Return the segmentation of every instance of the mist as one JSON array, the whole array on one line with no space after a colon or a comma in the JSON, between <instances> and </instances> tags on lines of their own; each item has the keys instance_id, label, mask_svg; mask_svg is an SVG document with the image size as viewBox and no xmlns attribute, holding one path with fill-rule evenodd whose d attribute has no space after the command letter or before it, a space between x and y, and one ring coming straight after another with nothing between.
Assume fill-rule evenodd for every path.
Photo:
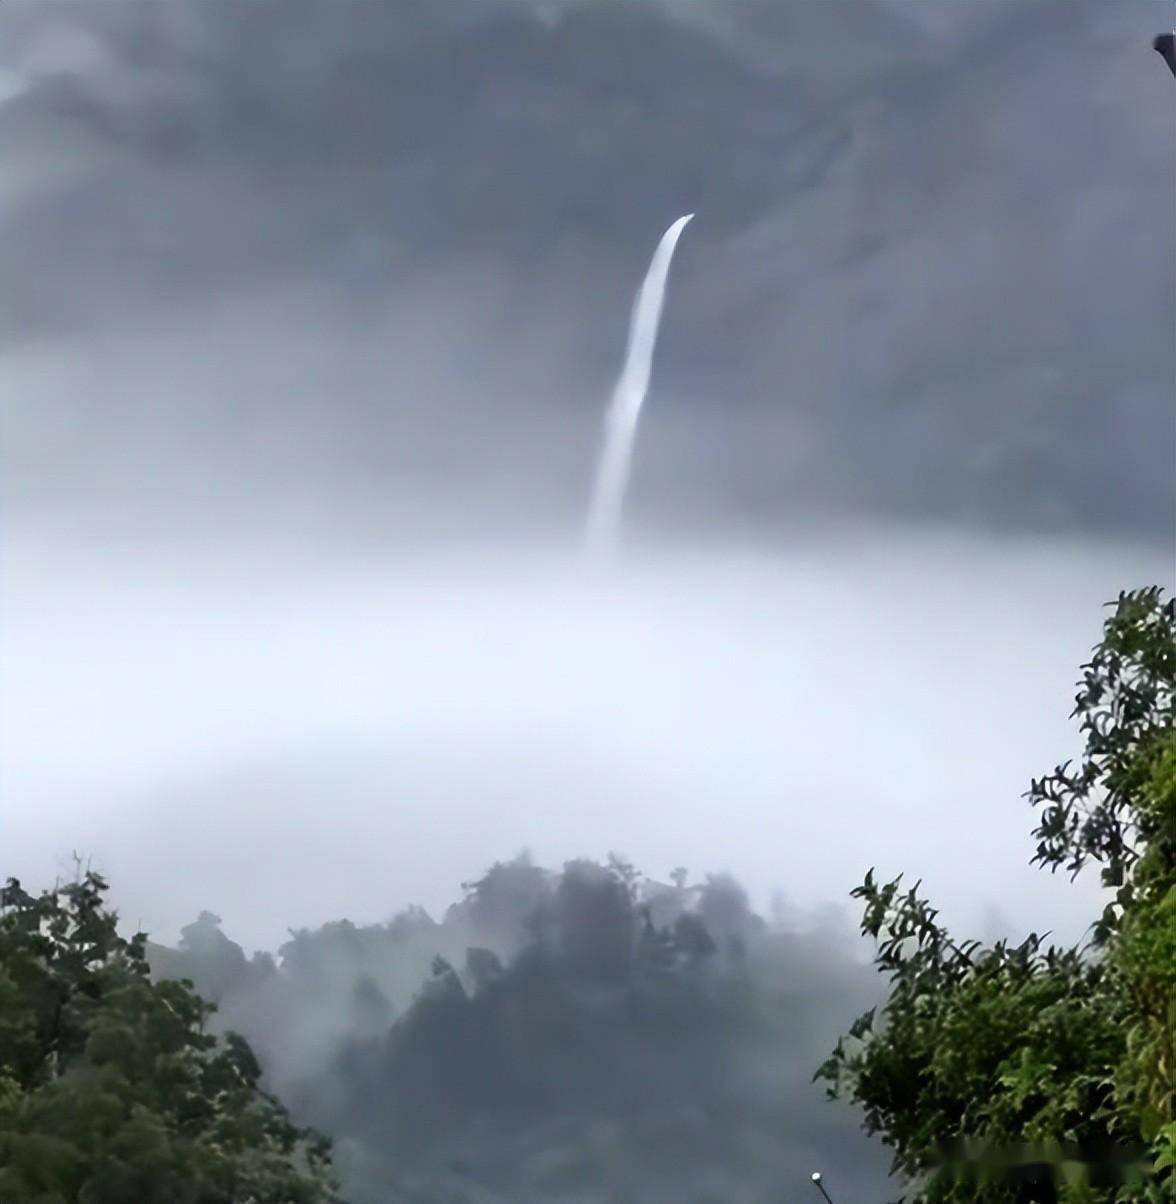
<instances>
[{"instance_id":1,"label":"mist","mask_svg":"<svg viewBox=\"0 0 1176 1204\"><path fill-rule=\"evenodd\" d=\"M268 947L289 926L336 916L376 920L411 901L435 907L491 860L529 848L544 864L617 850L655 874L679 865L736 874L763 907L775 890L808 905L843 899L868 865L917 872L964 921L995 905L1019 923L1046 910L1053 925L1084 923L1092 900L1027 868L1029 815L1019 797L1031 778L1075 751L1066 708L1078 666L1097 637L1101 603L1126 585L1165 577L1163 552L1115 544L1082 545L828 527L781 539L774 547L637 544L611 571L590 568L571 547L319 550L299 556L263 550L71 548L68 559L39 543L7 542L3 617L6 844L9 857L31 879L80 847L114 875L123 909L163 935L209 906L246 942Z\"/></svg>"}]
</instances>

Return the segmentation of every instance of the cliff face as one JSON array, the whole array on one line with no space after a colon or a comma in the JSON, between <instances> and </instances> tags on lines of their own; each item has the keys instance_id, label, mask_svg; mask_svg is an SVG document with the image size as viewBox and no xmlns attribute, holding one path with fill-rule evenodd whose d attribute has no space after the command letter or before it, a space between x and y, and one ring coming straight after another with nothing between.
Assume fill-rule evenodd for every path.
<instances>
[{"instance_id":1,"label":"cliff face","mask_svg":"<svg viewBox=\"0 0 1176 1204\"><path fill-rule=\"evenodd\" d=\"M659 233L677 213L698 212L676 272L654 383L661 433L650 443L638 505L659 513L774 518L810 503L970 521L1156 530L1171 515L1169 346L1172 323L1168 77L1150 47L1151 12L1096 4L986 5L952 23L927 6L844 0L835 4L440 4L436 5L156 3L61 3L5 6L0 113L1 344L7 357L6 388L32 411L71 394L87 427L87 472L153 419L203 430L207 460L226 442L256 447L277 414L291 423L275 476L323 488L372 474L364 449L393 447L507 515L502 478L529 475L545 505L580 506L559 484L579 461L620 358L631 291ZM15 472L30 455L19 420L6 439ZM488 458L485 427L518 428ZM37 450L75 454L42 425ZM67 355L89 388L63 378ZM146 458L168 450L151 437Z\"/></svg>"}]
</instances>

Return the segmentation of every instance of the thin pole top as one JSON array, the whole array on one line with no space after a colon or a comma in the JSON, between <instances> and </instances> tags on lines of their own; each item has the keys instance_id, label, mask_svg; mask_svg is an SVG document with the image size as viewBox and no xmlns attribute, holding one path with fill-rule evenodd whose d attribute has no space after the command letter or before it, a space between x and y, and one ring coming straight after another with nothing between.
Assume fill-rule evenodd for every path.
<instances>
[{"instance_id":1,"label":"thin pole top","mask_svg":"<svg viewBox=\"0 0 1176 1204\"><path fill-rule=\"evenodd\" d=\"M1174 77L1176 77L1176 31L1157 36L1153 42L1153 48L1161 55L1168 66Z\"/></svg>"}]
</instances>

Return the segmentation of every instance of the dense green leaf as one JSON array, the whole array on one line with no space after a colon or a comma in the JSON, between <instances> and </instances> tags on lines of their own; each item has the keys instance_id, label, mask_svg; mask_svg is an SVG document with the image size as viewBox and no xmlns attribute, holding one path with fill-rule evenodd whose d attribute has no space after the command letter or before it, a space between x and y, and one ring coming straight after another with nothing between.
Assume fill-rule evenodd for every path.
<instances>
[{"instance_id":1,"label":"dense green leaf","mask_svg":"<svg viewBox=\"0 0 1176 1204\"><path fill-rule=\"evenodd\" d=\"M1101 865L1103 884L1119 888L1081 949L1050 948L1034 933L1018 946L954 942L916 888L902 893L901 878L880 885L872 869L854 895L865 903L861 930L877 942L876 964L892 983L888 1003L858 1020L815 1075L863 1110L865 1127L888 1143L912 1202L983 1201L987 1204L1171 1200L1174 1188L1173 1035L1176 1030L1176 732L1172 702L1176 680L1176 608L1156 588L1121 595L1082 678L1074 711L1087 744L1081 762L1033 782L1027 797L1038 810L1036 863L1078 874L1091 860Z\"/></svg>"},{"instance_id":2,"label":"dense green leaf","mask_svg":"<svg viewBox=\"0 0 1176 1204\"><path fill-rule=\"evenodd\" d=\"M261 1088L259 1065L243 1039L231 1034L220 1041L205 1031L212 1009L185 982L151 982L142 933L127 941L117 933L117 916L104 905L105 881L87 872L74 883L33 896L11 879L0 894L0 1199L6 1204L326 1204L334 1198L328 1146L316 1133L293 1126L284 1108Z\"/></svg>"}]
</instances>

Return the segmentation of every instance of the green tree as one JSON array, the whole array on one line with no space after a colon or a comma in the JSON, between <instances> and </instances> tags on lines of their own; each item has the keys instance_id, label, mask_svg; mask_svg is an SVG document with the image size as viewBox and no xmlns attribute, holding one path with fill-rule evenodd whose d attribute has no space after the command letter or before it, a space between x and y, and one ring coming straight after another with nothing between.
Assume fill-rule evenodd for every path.
<instances>
[{"instance_id":1,"label":"green tree","mask_svg":"<svg viewBox=\"0 0 1176 1204\"><path fill-rule=\"evenodd\" d=\"M12 878L0 893L0 1200L9 1204L323 1204L334 1199L328 1143L314 1132L294 1126L281 1104L260 1088L260 1067L244 1039L232 1034L220 1040L205 1031L212 1010L185 981L151 982L142 933L127 941L117 933L117 916L105 904L106 882L89 871L73 883L32 897Z\"/></svg>"},{"instance_id":2,"label":"green tree","mask_svg":"<svg viewBox=\"0 0 1176 1204\"><path fill-rule=\"evenodd\" d=\"M894 1149L894 1170L908 1182L907 1200L920 1202L1171 1201L1174 1191L1173 1034L1176 1029L1176 733L1173 704L1176 675L1176 607L1155 588L1120 595L1081 681L1074 711L1086 741L1083 758L1032 784L1027 796L1038 812L1036 864L1077 874L1091 861L1101 867L1103 884L1117 892L1081 948L1058 950L1034 934L1018 945L956 942L937 921L937 912L913 889L903 892L900 879L879 884L871 871L853 895L864 901L863 931L877 942L876 965L891 980L888 1002L858 1020L815 1076L864 1110L864 1126Z\"/></svg>"}]
</instances>

